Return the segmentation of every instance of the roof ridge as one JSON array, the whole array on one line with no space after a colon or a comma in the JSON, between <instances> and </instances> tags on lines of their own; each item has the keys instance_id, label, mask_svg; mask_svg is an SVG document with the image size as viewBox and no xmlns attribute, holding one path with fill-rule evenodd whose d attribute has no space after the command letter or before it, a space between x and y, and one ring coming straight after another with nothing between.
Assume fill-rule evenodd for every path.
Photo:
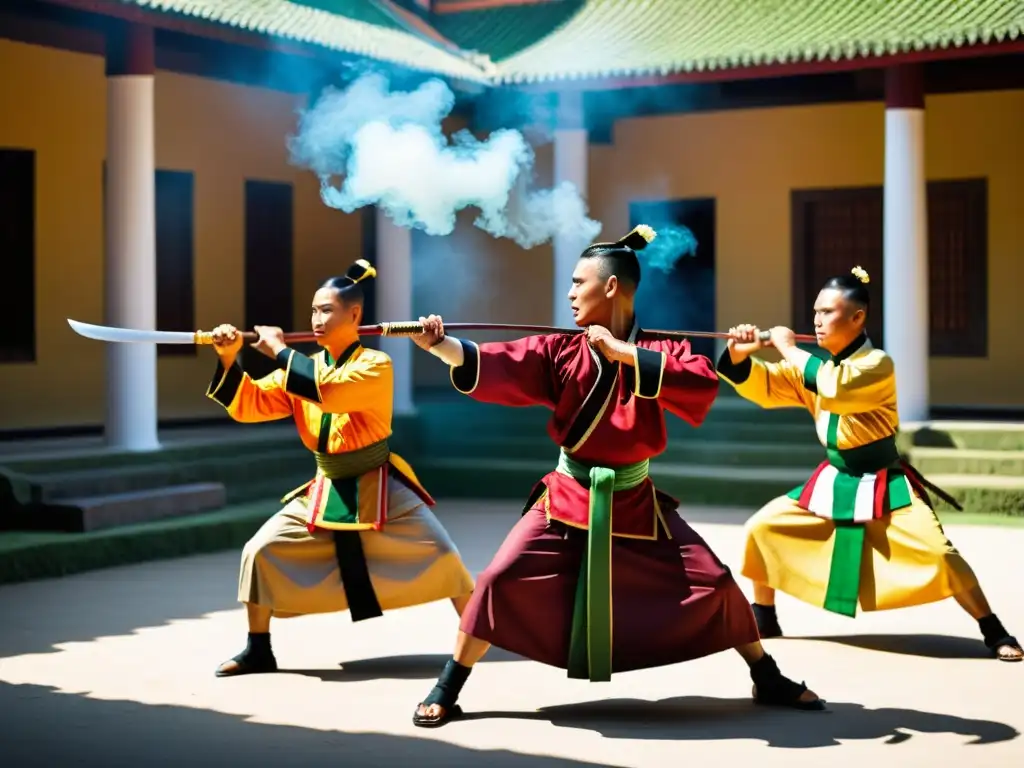
<instances>
[{"instance_id":1,"label":"roof ridge","mask_svg":"<svg viewBox=\"0 0 1024 768\"><path fill-rule=\"evenodd\" d=\"M497 66L486 53L464 49L443 35L425 19L399 5L392 0L369 0L370 3L389 16L409 33L426 43L437 46L449 53L462 59L467 63L480 69L482 75L489 80L498 76Z\"/></svg>"}]
</instances>

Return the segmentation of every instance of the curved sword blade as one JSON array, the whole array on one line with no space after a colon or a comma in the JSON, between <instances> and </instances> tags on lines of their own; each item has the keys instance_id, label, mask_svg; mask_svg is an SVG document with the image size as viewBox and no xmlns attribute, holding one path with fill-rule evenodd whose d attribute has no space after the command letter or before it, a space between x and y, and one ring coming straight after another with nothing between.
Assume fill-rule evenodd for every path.
<instances>
[{"instance_id":1,"label":"curved sword blade","mask_svg":"<svg viewBox=\"0 0 1024 768\"><path fill-rule=\"evenodd\" d=\"M75 332L84 337L101 341L123 343L129 342L140 343L171 344L195 344L195 335L191 332L175 332L131 329L94 325L68 319L68 323Z\"/></svg>"}]
</instances>

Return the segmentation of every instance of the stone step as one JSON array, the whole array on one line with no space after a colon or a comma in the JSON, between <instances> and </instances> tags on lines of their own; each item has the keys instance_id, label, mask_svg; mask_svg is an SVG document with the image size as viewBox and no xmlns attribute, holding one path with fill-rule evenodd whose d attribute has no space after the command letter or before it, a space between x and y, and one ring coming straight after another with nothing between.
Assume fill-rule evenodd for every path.
<instances>
[{"instance_id":1,"label":"stone step","mask_svg":"<svg viewBox=\"0 0 1024 768\"><path fill-rule=\"evenodd\" d=\"M192 515L82 533L27 531L0 532L0 584L44 578L53 578L96 569L168 558L185 557L201 553L228 550L238 551L277 508L276 501L260 501Z\"/></svg>"},{"instance_id":2,"label":"stone step","mask_svg":"<svg viewBox=\"0 0 1024 768\"><path fill-rule=\"evenodd\" d=\"M308 451L293 444L288 451L274 451L240 456L230 455L214 460L203 458L181 463L166 462L118 467L93 468L40 475L26 475L32 487L32 501L39 503L57 502L61 499L135 492L153 488L202 482L218 482L228 486L242 485L251 482L263 482L271 478L304 475L308 478L315 473L315 462Z\"/></svg>"},{"instance_id":3,"label":"stone step","mask_svg":"<svg viewBox=\"0 0 1024 768\"><path fill-rule=\"evenodd\" d=\"M235 427L229 427L218 433L210 429L210 435L193 438L186 436L166 443L157 451L140 452L111 450L100 447L57 448L41 452L30 450L0 456L0 464L15 472L33 475L111 467L141 466L156 463L173 463L188 462L206 458L240 457L263 454L272 451L300 448L293 425L281 425L271 430L260 425L249 435Z\"/></svg>"},{"instance_id":4,"label":"stone step","mask_svg":"<svg viewBox=\"0 0 1024 768\"><path fill-rule=\"evenodd\" d=\"M912 449L910 453L911 460L915 467L927 477L934 474L953 475L1000 475L1012 477L1024 477L1024 451L1011 451L944 448L924 448L918 447Z\"/></svg>"},{"instance_id":5,"label":"stone step","mask_svg":"<svg viewBox=\"0 0 1024 768\"><path fill-rule=\"evenodd\" d=\"M759 507L774 497L789 491L809 478L810 470L791 467L772 467L726 466L707 464L681 464L654 460L651 465L651 476L660 489L680 499L683 503ZM526 499L535 483L555 466L552 460L474 459L467 458L433 458L420 461L416 466L417 474L435 496ZM927 478L954 497L968 513L1024 516L1024 479L992 476L936 475ZM953 508L933 497L938 511L956 512Z\"/></svg>"},{"instance_id":6,"label":"stone step","mask_svg":"<svg viewBox=\"0 0 1024 768\"><path fill-rule=\"evenodd\" d=\"M904 450L919 447L990 451L1024 451L1024 423L1016 422L935 421L922 424L902 424L899 440Z\"/></svg>"},{"instance_id":7,"label":"stone step","mask_svg":"<svg viewBox=\"0 0 1024 768\"><path fill-rule=\"evenodd\" d=\"M774 444L725 441L690 441L677 439L669 441L665 451L654 461L662 462L745 466L794 467L811 470L824 458L824 450L816 443L787 445L784 451ZM476 459L549 459L555 462L559 450L545 435L500 437L473 432L447 435L444 439L436 438L429 441L429 455L440 459L466 457Z\"/></svg>"},{"instance_id":8,"label":"stone step","mask_svg":"<svg viewBox=\"0 0 1024 768\"><path fill-rule=\"evenodd\" d=\"M198 514L222 508L226 503L225 486L220 483L195 483L104 495L61 499L57 504L35 504L27 506L7 516L14 529L47 531L88 532Z\"/></svg>"}]
</instances>

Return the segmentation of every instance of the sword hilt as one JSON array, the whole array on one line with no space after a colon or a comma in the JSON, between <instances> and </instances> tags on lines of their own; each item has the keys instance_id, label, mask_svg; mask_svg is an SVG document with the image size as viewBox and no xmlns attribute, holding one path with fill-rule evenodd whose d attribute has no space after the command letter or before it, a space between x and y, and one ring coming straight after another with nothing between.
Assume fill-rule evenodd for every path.
<instances>
[{"instance_id":1,"label":"sword hilt","mask_svg":"<svg viewBox=\"0 0 1024 768\"><path fill-rule=\"evenodd\" d=\"M417 321L406 321L402 322L391 322L379 323L381 330L380 336L409 336L423 333L423 325Z\"/></svg>"}]
</instances>

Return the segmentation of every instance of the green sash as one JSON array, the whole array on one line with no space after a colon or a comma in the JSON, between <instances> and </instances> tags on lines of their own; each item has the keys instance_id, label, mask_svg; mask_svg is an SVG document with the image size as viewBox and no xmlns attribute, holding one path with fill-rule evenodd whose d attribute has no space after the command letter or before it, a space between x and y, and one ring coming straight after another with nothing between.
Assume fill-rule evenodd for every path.
<instances>
[{"instance_id":1,"label":"green sash","mask_svg":"<svg viewBox=\"0 0 1024 768\"><path fill-rule=\"evenodd\" d=\"M337 524L356 524L361 522L359 514L360 504L358 491L359 479L362 475L384 465L388 460L391 452L386 439L357 450L343 453L331 454L318 450L315 454L318 470L324 476L323 485L323 492L327 494L326 502L320 511L319 520ZM324 422L328 421L332 414L324 414ZM329 423L326 429L322 427L321 434L329 431Z\"/></svg>"},{"instance_id":2,"label":"green sash","mask_svg":"<svg viewBox=\"0 0 1024 768\"><path fill-rule=\"evenodd\" d=\"M828 611L851 617L856 616L865 539L865 521L855 520L858 487L863 476L887 470L887 487L883 498L870 500L873 506L881 505L880 513L908 506L911 502L904 471L900 467L895 438L890 436L853 449L837 449L838 414L830 414L827 432L826 450L828 462L836 471L830 491L831 501L828 517L835 523L834 541L828 582L823 608ZM794 489L787 495L798 502L805 493L805 484ZM819 478L819 482L830 482Z\"/></svg>"},{"instance_id":3,"label":"green sash","mask_svg":"<svg viewBox=\"0 0 1024 768\"><path fill-rule=\"evenodd\" d=\"M572 458L563 450L560 454L557 470L589 486L589 517L587 546L582 555L573 615L568 664L568 677L575 679L588 679L592 682L609 681L612 673L612 620L611 568L612 550L612 501L614 491L633 489L645 481L648 475L649 461L613 468L587 465Z\"/></svg>"}]
</instances>

